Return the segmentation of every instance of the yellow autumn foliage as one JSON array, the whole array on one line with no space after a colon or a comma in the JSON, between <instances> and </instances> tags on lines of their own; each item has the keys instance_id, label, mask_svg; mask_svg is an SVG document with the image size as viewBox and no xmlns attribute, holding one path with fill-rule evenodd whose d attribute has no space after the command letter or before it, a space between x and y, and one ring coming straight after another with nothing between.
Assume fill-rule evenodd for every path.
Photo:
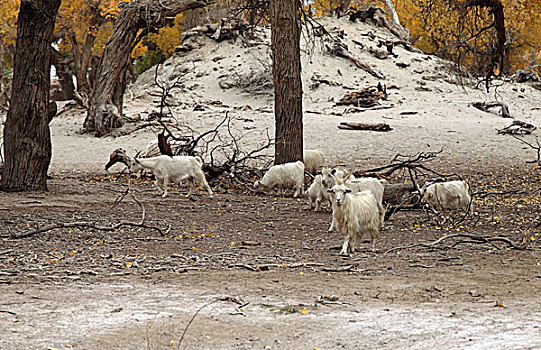
<instances>
[{"instance_id":1,"label":"yellow autumn foliage","mask_svg":"<svg viewBox=\"0 0 541 350\"><path fill-rule=\"evenodd\" d=\"M416 40L415 46L428 53L440 53L443 49L452 56L458 52L451 47L459 40L463 41L465 45L475 45L481 48L495 40L491 29L478 36L474 36L483 28L490 26L493 20L487 9L470 10L466 16L460 17L458 13L449 10L442 2L438 2L439 6L431 6L435 0L394 0L395 6L402 24L409 30L411 39ZM541 0L501 0L504 7L505 23L508 39L510 72L527 67L532 59L532 53L536 51L537 60L541 61ZM475 58L471 56L461 57L461 63L467 65L475 64ZM470 24L465 28L459 27L460 22ZM476 13L482 16L476 18L472 17ZM477 28L473 28L476 23Z\"/></svg>"},{"instance_id":2,"label":"yellow autumn foliage","mask_svg":"<svg viewBox=\"0 0 541 350\"><path fill-rule=\"evenodd\" d=\"M492 23L492 17L486 9L474 11L469 11L467 15L460 18L457 12L450 11L448 5L454 1L422 0L392 0L402 25L409 31L411 39L415 40L415 46L427 53L446 53L448 58L456 58L457 53L456 42L473 37L482 28ZM541 0L501 0L504 8L506 31L509 38L509 66L511 71L526 68L535 57L538 64L541 63ZM342 0L314 0L310 6L313 15L317 17L333 15ZM483 47L494 41L493 33L489 30L471 40L466 40L465 46L473 44L479 47ZM358 10L365 10L371 6L378 6L385 9L384 1L352 0L349 7ZM483 63L476 58L471 55L461 56L461 63L467 66ZM466 23L466 28L459 27L461 23ZM454 4L460 4L462 0L456 0ZM475 13L482 16L474 18Z\"/></svg>"},{"instance_id":3,"label":"yellow autumn foliage","mask_svg":"<svg viewBox=\"0 0 541 350\"><path fill-rule=\"evenodd\" d=\"M19 9L19 2L13 1L2 1L0 4L0 70L5 65L9 67L12 65L12 53L10 49L14 48L17 28L16 27L17 16Z\"/></svg>"}]
</instances>

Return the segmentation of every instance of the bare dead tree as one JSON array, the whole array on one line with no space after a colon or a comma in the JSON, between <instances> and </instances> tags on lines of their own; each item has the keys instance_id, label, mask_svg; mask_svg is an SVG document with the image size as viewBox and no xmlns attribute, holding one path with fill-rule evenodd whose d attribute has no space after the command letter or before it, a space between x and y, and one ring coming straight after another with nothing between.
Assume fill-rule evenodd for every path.
<instances>
[{"instance_id":1,"label":"bare dead tree","mask_svg":"<svg viewBox=\"0 0 541 350\"><path fill-rule=\"evenodd\" d=\"M420 11L420 17L424 19L427 29L433 25L432 20L451 15L456 20L452 20L452 26L448 36L443 40L436 37L428 37L438 54L456 62L458 67L465 63L475 73L483 76L487 92L491 86L492 79L508 72L508 59L509 43L507 39L508 34L506 30L505 21L504 6L500 0L468 0L464 1L454 0L430 0L421 4Z\"/></svg>"},{"instance_id":2,"label":"bare dead tree","mask_svg":"<svg viewBox=\"0 0 541 350\"><path fill-rule=\"evenodd\" d=\"M159 65L156 65L154 81L160 92L159 108L154 117L162 129L158 136L158 144L161 154L200 156L203 160L203 170L207 175L207 180L212 181L227 173L236 181L243 184L251 182L251 177L255 174L261 176L260 172L254 167L254 163L258 162L266 164L270 162L270 157L264 152L272 148L275 144L267 129L260 131L253 130L249 133L245 133L235 130L233 123L241 119L230 115L230 111L226 111L224 117L211 128L200 133L187 125L179 125L174 118L174 114L167 102L175 89L182 91L184 85L182 80L187 72L179 76L172 83L161 82L159 78ZM249 134L260 132L260 141L257 146L247 149L243 142ZM115 151L111 154L111 158L106 167L107 168L118 162L126 164L129 162ZM174 148L168 144L168 138L177 141Z\"/></svg>"}]
</instances>

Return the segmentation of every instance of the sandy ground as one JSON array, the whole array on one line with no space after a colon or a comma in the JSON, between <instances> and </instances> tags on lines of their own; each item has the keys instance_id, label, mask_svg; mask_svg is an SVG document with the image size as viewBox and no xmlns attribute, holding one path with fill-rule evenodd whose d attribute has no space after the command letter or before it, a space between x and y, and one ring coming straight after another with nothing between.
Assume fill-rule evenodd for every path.
<instances>
[{"instance_id":1,"label":"sandy ground","mask_svg":"<svg viewBox=\"0 0 541 350\"><path fill-rule=\"evenodd\" d=\"M131 202L109 211L128 183L126 177L108 176L103 168L112 150L122 146L131 154L143 149L160 129L151 127L116 137L95 138L80 132L85 112L69 109L52 120L53 154L48 193L0 194L0 349L173 349L393 349L532 349L541 348L539 292L541 287L540 250L536 240L528 251L465 244L451 249L414 249L386 255L388 248L441 238L442 230L424 220L423 213L399 213L387 223L376 254L368 252L366 243L350 258L339 257L334 247L341 243L338 235L326 233L331 214L310 212L302 201L278 197L252 196L234 189L216 188L217 195L211 199L202 194L190 202L175 189L166 201L155 196L149 183L137 183L138 196L147 209L150 224L169 224L173 228L164 238L149 230L129 228L109 233L90 229L60 229L23 239L13 239L8 234L54 222L97 219L104 223L138 219L141 211ZM478 89L450 83L449 64L431 56L395 48L398 57L380 61L350 42L353 38L373 47L377 44L361 34L371 31L384 38L387 34L366 24L322 20L328 28L339 25L346 31L350 51L385 74L390 95L387 102L393 108L353 113L334 104L346 92L377 84L378 80L340 59L306 46L303 58L305 147L323 149L329 164L344 164L352 170L387 164L397 153L407 154L444 149L430 165L440 171L458 172L470 180L473 190L501 192L520 188L525 192L501 197L489 197L475 201L480 222L467 221L462 229L476 234L502 235L516 242L539 211L539 171L524 162L537 158L534 150L514 138L495 133L511 121L471 107L468 102L501 99L507 103L514 117L540 125L541 92L525 84L507 83L488 94ZM168 61L161 73L165 82L185 70L184 89L173 90L169 108L176 120L202 132L217 124L228 111L238 119L233 126L247 135L244 141L248 147L261 141L261 130L273 127L272 94L255 83L245 88L222 89L218 84L268 74L268 45L246 48L240 43L206 41L203 47ZM127 91L125 114L145 118L157 108L158 90L152 86L153 72L147 72ZM338 130L340 121L387 122L394 131L383 133ZM314 74L337 83L311 88ZM253 272L247 268L271 263L269 270ZM318 297L335 295L338 300L318 302ZM253 247L239 244L244 240L262 243ZM523 139L535 145L535 133ZM396 62L409 63L408 68L397 68ZM183 336L188 323L203 306ZM111 173L122 171L117 164Z\"/></svg>"}]
</instances>

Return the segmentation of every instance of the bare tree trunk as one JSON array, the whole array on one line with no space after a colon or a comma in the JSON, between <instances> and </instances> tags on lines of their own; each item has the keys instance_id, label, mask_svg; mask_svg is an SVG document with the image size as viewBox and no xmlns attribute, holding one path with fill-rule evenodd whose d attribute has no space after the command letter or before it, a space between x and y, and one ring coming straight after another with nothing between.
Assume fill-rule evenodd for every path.
<instances>
[{"instance_id":1,"label":"bare tree trunk","mask_svg":"<svg viewBox=\"0 0 541 350\"><path fill-rule=\"evenodd\" d=\"M122 125L123 96L127 81L126 76L129 66L132 64L130 54L139 29L162 27L166 17L172 17L183 11L203 7L213 2L213 0L141 0L128 3L121 3L123 7L115 23L113 33L107 42L95 75L89 109L83 126L87 132L94 132L96 136L102 136L110 132L114 128Z\"/></svg>"},{"instance_id":2,"label":"bare tree trunk","mask_svg":"<svg viewBox=\"0 0 541 350\"><path fill-rule=\"evenodd\" d=\"M185 32L186 31L202 24L204 21L202 14L199 9L193 9L195 10L191 10L187 11L186 16L183 24Z\"/></svg>"},{"instance_id":3,"label":"bare tree trunk","mask_svg":"<svg viewBox=\"0 0 541 350\"><path fill-rule=\"evenodd\" d=\"M70 34L69 37L72 44L73 61L74 65L73 70L75 74L77 82L77 93L84 93L87 97L91 91L90 81L88 75L88 69L91 63L92 49L95 42L95 36L88 34L82 44L78 42L74 34Z\"/></svg>"},{"instance_id":4,"label":"bare tree trunk","mask_svg":"<svg viewBox=\"0 0 541 350\"><path fill-rule=\"evenodd\" d=\"M491 63L487 73L487 85L488 83L488 78L494 74L494 69L498 67L499 75L508 70L507 64L508 52L508 45L506 45L506 37L507 39L505 23L504 6L500 0L468 0L463 3L464 8L476 7L487 8L492 15L493 15L494 21L492 25L496 31L497 41L491 56Z\"/></svg>"},{"instance_id":5,"label":"bare tree trunk","mask_svg":"<svg viewBox=\"0 0 541 350\"><path fill-rule=\"evenodd\" d=\"M409 42L409 34L401 24L397 13L393 3L392 0L382 0L385 4L392 18L395 25L397 26L399 31L403 32L403 36L399 36L404 40Z\"/></svg>"},{"instance_id":6,"label":"bare tree trunk","mask_svg":"<svg viewBox=\"0 0 541 350\"><path fill-rule=\"evenodd\" d=\"M1 189L7 191L46 190L47 171L50 163L51 155L51 144L49 123L56 112L56 104L49 102L51 54L51 44L56 16L61 0L22 0L18 17L17 39L14 62L13 85L10 108L8 112L4 130L5 163L0 184Z\"/></svg>"},{"instance_id":7,"label":"bare tree trunk","mask_svg":"<svg viewBox=\"0 0 541 350\"><path fill-rule=\"evenodd\" d=\"M64 57L59 51L52 47L51 61L56 70L56 75L58 76L60 87L60 91L52 94L51 98L56 101L70 100L74 98L74 94L75 88L73 81L73 71L71 65L71 59L68 57Z\"/></svg>"},{"instance_id":8,"label":"bare tree trunk","mask_svg":"<svg viewBox=\"0 0 541 350\"><path fill-rule=\"evenodd\" d=\"M303 128L301 66L300 55L300 30L299 9L300 3L296 0L271 0L272 41L273 61L273 75L275 98L275 165L293 161L303 160Z\"/></svg>"}]
</instances>

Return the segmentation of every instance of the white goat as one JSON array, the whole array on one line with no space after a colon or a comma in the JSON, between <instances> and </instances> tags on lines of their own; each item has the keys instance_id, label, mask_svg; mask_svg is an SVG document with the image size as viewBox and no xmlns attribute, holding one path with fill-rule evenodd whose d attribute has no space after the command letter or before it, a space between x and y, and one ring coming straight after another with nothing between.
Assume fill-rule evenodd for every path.
<instances>
[{"instance_id":1,"label":"white goat","mask_svg":"<svg viewBox=\"0 0 541 350\"><path fill-rule=\"evenodd\" d=\"M421 191L421 202L427 202L435 211L440 211L444 209L455 210L461 209L468 212L471 216L473 213L473 206L469 192L469 186L464 180L455 180L457 181L452 181L437 183L426 182Z\"/></svg>"},{"instance_id":2,"label":"white goat","mask_svg":"<svg viewBox=\"0 0 541 350\"><path fill-rule=\"evenodd\" d=\"M327 190L323 185L322 181L323 177L322 175L316 175L313 182L306 192L306 195L310 203L310 208L314 207L314 203L316 212L321 210L321 206L323 202L328 202L332 205L330 195Z\"/></svg>"},{"instance_id":3,"label":"white goat","mask_svg":"<svg viewBox=\"0 0 541 350\"><path fill-rule=\"evenodd\" d=\"M375 251L375 245L379 232L378 228L379 224L379 219L378 206L375 198L371 191L367 190L355 193L344 184L340 182L328 190L332 195L333 200L332 205L332 216L338 230L345 238L340 254L343 255L354 252L357 241L360 240L366 231L370 234L372 252Z\"/></svg>"},{"instance_id":4,"label":"white goat","mask_svg":"<svg viewBox=\"0 0 541 350\"><path fill-rule=\"evenodd\" d=\"M296 197L303 194L304 190L304 163L300 161L287 163L271 166L261 180L254 183L254 187L257 189L261 187L264 190L273 190L278 187L280 194L283 194L283 189L295 189L294 197Z\"/></svg>"},{"instance_id":5,"label":"white goat","mask_svg":"<svg viewBox=\"0 0 541 350\"><path fill-rule=\"evenodd\" d=\"M325 160L324 156L322 152L318 150L304 150L303 155L304 162L305 166L305 171L310 174L314 175L318 172L319 168L323 166Z\"/></svg>"},{"instance_id":6,"label":"white goat","mask_svg":"<svg viewBox=\"0 0 541 350\"><path fill-rule=\"evenodd\" d=\"M206 180L205 175L202 170L202 161L200 157L186 156L176 156L172 157L165 155L148 158L130 158L130 172L136 172L143 169L151 170L154 174L156 179L154 184L159 193L159 181L163 182L163 197L166 197L168 192L167 187L169 181L176 183L181 184L183 180L187 180L189 184L189 190L188 197L192 195L194 187L194 181L203 186L208 192L210 196L214 195Z\"/></svg>"},{"instance_id":7,"label":"white goat","mask_svg":"<svg viewBox=\"0 0 541 350\"><path fill-rule=\"evenodd\" d=\"M334 168L323 168L321 172L323 177L322 182L324 186L328 189L334 186L335 182L335 178L349 180L353 180L355 179L354 175L350 174L349 174L343 169L336 167Z\"/></svg>"},{"instance_id":8,"label":"white goat","mask_svg":"<svg viewBox=\"0 0 541 350\"><path fill-rule=\"evenodd\" d=\"M380 228L384 226L385 210L383 203L384 184L387 180L381 180L374 178L364 178L356 179L353 175L349 174L342 170L337 168L333 169L326 168L322 170L323 177L322 182L325 188L328 189L332 188L338 182L343 183L353 192L360 192L366 190L370 190L376 199L380 221ZM333 220L329 229L330 233L335 227L335 222Z\"/></svg>"}]
</instances>

